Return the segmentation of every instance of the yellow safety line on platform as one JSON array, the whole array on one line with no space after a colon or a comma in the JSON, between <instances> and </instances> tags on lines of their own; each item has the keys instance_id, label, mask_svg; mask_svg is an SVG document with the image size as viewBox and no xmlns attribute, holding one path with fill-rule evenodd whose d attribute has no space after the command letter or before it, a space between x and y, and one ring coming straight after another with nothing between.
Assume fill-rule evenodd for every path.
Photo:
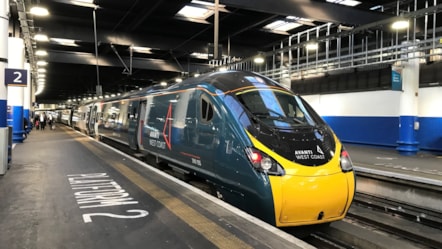
<instances>
[{"instance_id":1,"label":"yellow safety line on platform","mask_svg":"<svg viewBox=\"0 0 442 249\"><path fill-rule=\"evenodd\" d=\"M228 249L235 248L254 248L249 245L231 233L204 216L177 198L165 191L159 188L153 183L144 177L120 162L115 162L107 159L105 153L96 147L90 144L91 140L87 141L80 138L76 139L99 157L118 171L124 176L139 187L148 194L164 205L167 209L181 219L187 224L203 235L206 239L210 241L219 248L224 248Z\"/></svg>"}]
</instances>

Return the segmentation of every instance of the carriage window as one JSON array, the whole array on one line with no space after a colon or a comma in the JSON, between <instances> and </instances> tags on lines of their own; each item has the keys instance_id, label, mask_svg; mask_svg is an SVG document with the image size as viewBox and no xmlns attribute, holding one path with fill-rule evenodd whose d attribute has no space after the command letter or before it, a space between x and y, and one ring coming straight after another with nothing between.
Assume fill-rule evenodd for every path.
<instances>
[{"instance_id":1,"label":"carriage window","mask_svg":"<svg viewBox=\"0 0 442 249\"><path fill-rule=\"evenodd\" d=\"M212 104L206 96L202 96L201 101L201 121L204 122L208 122L212 120L213 116L213 106Z\"/></svg>"}]
</instances>

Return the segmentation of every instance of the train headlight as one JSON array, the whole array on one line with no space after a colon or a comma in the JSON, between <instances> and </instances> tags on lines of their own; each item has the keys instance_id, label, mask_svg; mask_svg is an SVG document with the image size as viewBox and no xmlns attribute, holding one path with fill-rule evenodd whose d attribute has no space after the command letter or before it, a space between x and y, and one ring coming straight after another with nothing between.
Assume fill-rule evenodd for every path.
<instances>
[{"instance_id":1,"label":"train headlight","mask_svg":"<svg viewBox=\"0 0 442 249\"><path fill-rule=\"evenodd\" d=\"M348 172L353 170L353 167L351 159L348 153L345 149L342 149L341 151L340 162L341 170L344 172Z\"/></svg>"},{"instance_id":2,"label":"train headlight","mask_svg":"<svg viewBox=\"0 0 442 249\"><path fill-rule=\"evenodd\" d=\"M268 173L266 174L273 175L284 175L285 173L284 169L274 160L266 154L254 148L246 148L246 153L250 161L255 169L261 172Z\"/></svg>"},{"instance_id":3,"label":"train headlight","mask_svg":"<svg viewBox=\"0 0 442 249\"><path fill-rule=\"evenodd\" d=\"M266 157L262 159L261 162L261 168L267 171L271 169L273 165L273 163L271 159L267 157Z\"/></svg>"}]
</instances>

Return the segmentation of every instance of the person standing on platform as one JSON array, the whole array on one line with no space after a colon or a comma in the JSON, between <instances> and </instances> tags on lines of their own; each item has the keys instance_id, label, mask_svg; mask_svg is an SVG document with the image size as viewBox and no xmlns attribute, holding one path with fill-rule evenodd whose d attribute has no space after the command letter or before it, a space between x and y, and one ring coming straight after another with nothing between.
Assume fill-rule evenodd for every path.
<instances>
[{"instance_id":1,"label":"person standing on platform","mask_svg":"<svg viewBox=\"0 0 442 249\"><path fill-rule=\"evenodd\" d=\"M51 130L53 129L53 118L51 114L49 112L47 118L47 119L50 131Z\"/></svg>"},{"instance_id":2,"label":"person standing on platform","mask_svg":"<svg viewBox=\"0 0 442 249\"><path fill-rule=\"evenodd\" d=\"M40 125L40 129L43 130L45 129L46 121L46 115L44 111L40 116L40 120L39 125Z\"/></svg>"},{"instance_id":3,"label":"person standing on platform","mask_svg":"<svg viewBox=\"0 0 442 249\"><path fill-rule=\"evenodd\" d=\"M40 125L39 124L40 120L40 116L38 115L37 114L34 118L34 125L38 131L40 129Z\"/></svg>"},{"instance_id":4,"label":"person standing on platform","mask_svg":"<svg viewBox=\"0 0 442 249\"><path fill-rule=\"evenodd\" d=\"M28 132L27 133L28 123L28 119L27 121L26 117L24 117L23 124L24 128L23 126L25 133L24 131L23 136L26 140L27 136Z\"/></svg>"}]
</instances>

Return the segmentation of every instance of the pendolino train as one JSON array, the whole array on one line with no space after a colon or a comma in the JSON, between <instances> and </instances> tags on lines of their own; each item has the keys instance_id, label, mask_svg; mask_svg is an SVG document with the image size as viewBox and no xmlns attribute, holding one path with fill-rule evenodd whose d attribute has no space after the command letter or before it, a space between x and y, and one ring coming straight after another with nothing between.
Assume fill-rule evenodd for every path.
<instances>
[{"instance_id":1,"label":"pendolino train","mask_svg":"<svg viewBox=\"0 0 442 249\"><path fill-rule=\"evenodd\" d=\"M216 196L237 207L275 226L284 227L326 223L344 218L352 202L355 190L355 177L351 160L343 146L330 128L302 98L276 82L255 73L238 71L212 73L187 80L164 89L150 88L111 99L88 103L76 108L71 118L74 127L91 135L113 140L126 145L135 151L155 157L158 162L189 177L201 179L210 186Z\"/></svg>"}]
</instances>

